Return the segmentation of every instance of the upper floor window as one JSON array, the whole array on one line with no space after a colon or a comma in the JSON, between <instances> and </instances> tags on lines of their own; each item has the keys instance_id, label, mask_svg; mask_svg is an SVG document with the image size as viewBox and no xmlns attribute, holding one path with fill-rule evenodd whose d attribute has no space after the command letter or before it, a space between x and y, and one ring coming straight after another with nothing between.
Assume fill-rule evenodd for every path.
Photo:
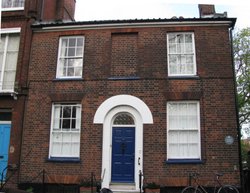
<instances>
[{"instance_id":1,"label":"upper floor window","mask_svg":"<svg viewBox=\"0 0 250 193\"><path fill-rule=\"evenodd\" d=\"M0 48L0 92L12 92L14 91L15 83L16 70L18 57L18 53L20 40L20 29L2 29L1 35Z\"/></svg>"},{"instance_id":2,"label":"upper floor window","mask_svg":"<svg viewBox=\"0 0 250 193\"><path fill-rule=\"evenodd\" d=\"M168 102L167 105L167 159L170 160L176 159L178 160L182 159L187 160L200 160L201 158L200 132L200 120L199 101L179 101L177 102Z\"/></svg>"},{"instance_id":3,"label":"upper floor window","mask_svg":"<svg viewBox=\"0 0 250 193\"><path fill-rule=\"evenodd\" d=\"M57 78L80 78L82 77L83 63L84 43L84 37L82 36L70 36L68 37L62 37L60 38L59 47L58 59L57 70Z\"/></svg>"},{"instance_id":4,"label":"upper floor window","mask_svg":"<svg viewBox=\"0 0 250 193\"><path fill-rule=\"evenodd\" d=\"M170 33L168 34L167 35L167 39L168 59L168 75L171 76L189 76L196 75L196 64L195 51L195 47L194 34L192 33Z\"/></svg>"},{"instance_id":5,"label":"upper floor window","mask_svg":"<svg viewBox=\"0 0 250 193\"><path fill-rule=\"evenodd\" d=\"M2 9L3 11L14 10L20 10L24 9L24 6L25 0L2 0Z\"/></svg>"},{"instance_id":6,"label":"upper floor window","mask_svg":"<svg viewBox=\"0 0 250 193\"><path fill-rule=\"evenodd\" d=\"M81 105L79 104L67 104L61 103L63 104L53 104L52 111L51 127L50 146L50 158L56 157L71 158L79 158L80 154L80 136L81 114Z\"/></svg>"}]
</instances>

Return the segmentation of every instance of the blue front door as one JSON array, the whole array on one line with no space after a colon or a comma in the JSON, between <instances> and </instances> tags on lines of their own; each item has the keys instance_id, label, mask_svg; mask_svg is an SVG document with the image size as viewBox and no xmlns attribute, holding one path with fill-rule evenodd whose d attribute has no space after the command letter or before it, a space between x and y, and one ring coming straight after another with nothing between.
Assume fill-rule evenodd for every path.
<instances>
[{"instance_id":1,"label":"blue front door","mask_svg":"<svg viewBox=\"0 0 250 193\"><path fill-rule=\"evenodd\" d=\"M2 173L4 170L3 176L5 180L6 173L6 170L4 171L8 164L8 152L9 148L10 134L10 129L11 125L9 124L0 124L0 175L2 179Z\"/></svg>"},{"instance_id":2,"label":"blue front door","mask_svg":"<svg viewBox=\"0 0 250 193\"><path fill-rule=\"evenodd\" d=\"M112 170L111 181L114 182L122 182L129 183L134 182L134 170L135 148L135 128L133 127L113 127L112 138Z\"/></svg>"}]
</instances>

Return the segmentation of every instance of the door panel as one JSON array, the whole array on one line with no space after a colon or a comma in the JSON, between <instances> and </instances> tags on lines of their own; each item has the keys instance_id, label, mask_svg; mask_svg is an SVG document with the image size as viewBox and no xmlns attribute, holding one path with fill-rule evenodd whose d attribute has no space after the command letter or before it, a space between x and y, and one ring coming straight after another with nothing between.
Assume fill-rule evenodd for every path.
<instances>
[{"instance_id":1,"label":"door panel","mask_svg":"<svg viewBox=\"0 0 250 193\"><path fill-rule=\"evenodd\" d=\"M133 127L113 127L112 144L112 173L111 177L112 182L134 182L134 171L135 143L135 128Z\"/></svg>"},{"instance_id":2,"label":"door panel","mask_svg":"<svg viewBox=\"0 0 250 193\"><path fill-rule=\"evenodd\" d=\"M2 174L3 170L7 167L8 163L8 152L9 148L10 134L10 129L11 125L7 124L0 124L0 175ZM4 173L4 179L6 175L6 170Z\"/></svg>"}]
</instances>

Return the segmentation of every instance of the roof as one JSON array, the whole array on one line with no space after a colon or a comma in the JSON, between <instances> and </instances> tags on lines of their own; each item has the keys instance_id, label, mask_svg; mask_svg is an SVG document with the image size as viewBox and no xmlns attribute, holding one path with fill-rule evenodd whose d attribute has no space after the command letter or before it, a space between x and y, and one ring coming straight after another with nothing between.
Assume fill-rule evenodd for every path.
<instances>
[{"instance_id":1,"label":"roof","mask_svg":"<svg viewBox=\"0 0 250 193\"><path fill-rule=\"evenodd\" d=\"M89 28L110 28L114 27L118 28L127 27L141 27L164 26L171 26L173 25L178 26L183 25L187 26L198 25L226 25L231 28L235 28L234 27L236 20L236 18L182 18L178 18L174 17L170 19L141 19L119 20L106 20L84 21L52 21L48 22L38 21L31 25L34 30L38 29L49 30L62 29L60 30L66 29Z\"/></svg>"}]
</instances>

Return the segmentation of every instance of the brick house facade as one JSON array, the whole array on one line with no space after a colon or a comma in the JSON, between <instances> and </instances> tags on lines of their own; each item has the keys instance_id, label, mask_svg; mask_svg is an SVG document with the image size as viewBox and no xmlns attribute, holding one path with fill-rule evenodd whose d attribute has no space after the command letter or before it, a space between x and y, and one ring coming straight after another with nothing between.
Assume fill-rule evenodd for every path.
<instances>
[{"instance_id":1,"label":"brick house facade","mask_svg":"<svg viewBox=\"0 0 250 193\"><path fill-rule=\"evenodd\" d=\"M205 16L200 5L201 18L184 18L80 22L67 22L57 18L60 12L56 14L49 12L45 21L37 21L32 24L32 40L27 85L28 93L24 112L19 184L36 183L41 184L44 179L46 184L79 184L93 172L102 186L113 190L130 188L135 191L139 191L139 173L143 172L143 183L155 182L164 186L187 186L189 172L195 171L206 177L212 179L215 172L223 172L225 181L232 184L240 185L240 166L239 162L237 120L235 104L234 76L229 29L233 29L236 19L224 17L204 17L216 13L211 9L205 9ZM229 144L224 143L229 135L233 142ZM38 177L42 170L46 173L45 178Z\"/></svg>"},{"instance_id":2,"label":"brick house facade","mask_svg":"<svg viewBox=\"0 0 250 193\"><path fill-rule=\"evenodd\" d=\"M125 186L132 183L134 191L139 189L139 171L143 172L145 183L153 181L165 186L186 186L188 173L195 170L203 176L213 176L214 172L221 171L228 182L239 185L239 167L233 67L229 31L234 26L235 18L210 18L107 21L59 23L39 23L32 25L33 35L29 73L29 96L26 108L22 151L24 156L30 150L30 155L23 160L25 164L21 168L20 182L24 183L44 169L46 173L46 183L78 184L92 172L102 181L102 187L116 189L116 183L121 183ZM226 136L232 136L234 140L233 144L227 145L224 140ZM181 67L175 66L181 63Z\"/></svg>"}]
</instances>

